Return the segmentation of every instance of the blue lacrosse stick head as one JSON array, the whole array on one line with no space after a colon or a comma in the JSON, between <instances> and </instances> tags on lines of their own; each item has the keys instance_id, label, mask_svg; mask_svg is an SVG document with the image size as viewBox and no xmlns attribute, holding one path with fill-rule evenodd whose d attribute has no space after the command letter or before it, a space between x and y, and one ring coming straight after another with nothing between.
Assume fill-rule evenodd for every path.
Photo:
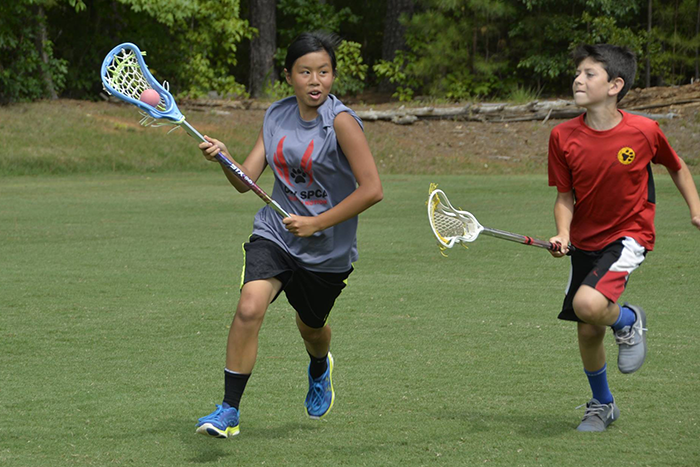
<instances>
[{"instance_id":1,"label":"blue lacrosse stick head","mask_svg":"<svg viewBox=\"0 0 700 467\"><path fill-rule=\"evenodd\" d=\"M118 98L136 106L147 115L155 119L166 119L178 123L184 121L184 116L179 110L170 92L157 81L150 72L143 58L143 54L135 44L126 42L114 47L107 55L103 61L101 69L101 80L106 91ZM140 100L141 93L148 88L154 89L160 95L160 103L154 107Z\"/></svg>"}]
</instances>

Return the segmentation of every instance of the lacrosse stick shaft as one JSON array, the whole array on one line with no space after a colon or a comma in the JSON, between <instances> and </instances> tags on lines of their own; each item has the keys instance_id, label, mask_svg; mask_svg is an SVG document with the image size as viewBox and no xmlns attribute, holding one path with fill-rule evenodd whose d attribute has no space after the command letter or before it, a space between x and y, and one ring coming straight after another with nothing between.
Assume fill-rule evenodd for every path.
<instances>
[{"instance_id":1,"label":"lacrosse stick shaft","mask_svg":"<svg viewBox=\"0 0 700 467\"><path fill-rule=\"evenodd\" d=\"M491 228L483 227L482 233L486 234L490 236L523 244L547 249L551 251L555 251L559 248L551 242L535 239L531 237Z\"/></svg>"},{"instance_id":2,"label":"lacrosse stick shaft","mask_svg":"<svg viewBox=\"0 0 700 467\"><path fill-rule=\"evenodd\" d=\"M283 217L289 217L289 214L251 179L225 156L221 151L215 156L219 163L229 170L235 175L247 186L266 203L270 206ZM207 142L205 138L193 127L185 120L182 120L181 125L190 136L202 142Z\"/></svg>"}]
</instances>

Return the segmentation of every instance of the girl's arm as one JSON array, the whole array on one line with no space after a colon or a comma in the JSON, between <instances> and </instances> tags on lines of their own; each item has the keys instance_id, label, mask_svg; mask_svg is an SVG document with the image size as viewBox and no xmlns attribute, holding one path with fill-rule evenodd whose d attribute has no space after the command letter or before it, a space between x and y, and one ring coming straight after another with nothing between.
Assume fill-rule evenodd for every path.
<instances>
[{"instance_id":1,"label":"girl's arm","mask_svg":"<svg viewBox=\"0 0 700 467\"><path fill-rule=\"evenodd\" d=\"M690 211L691 223L700 230L700 198L692 176L685 162L681 158L681 169L676 172L669 170L669 173L676 186L688 205Z\"/></svg>"},{"instance_id":2,"label":"girl's arm","mask_svg":"<svg viewBox=\"0 0 700 467\"><path fill-rule=\"evenodd\" d=\"M355 191L333 208L315 217L298 216L293 215L283 220L290 232L300 237L306 237L356 216L376 203L383 199L383 190L376 165L363 131L354 118L348 112L342 112L335 118L334 127L340 147L348 160L358 185Z\"/></svg>"},{"instance_id":3,"label":"girl's arm","mask_svg":"<svg viewBox=\"0 0 700 467\"><path fill-rule=\"evenodd\" d=\"M549 251L555 257L563 257L567 253L570 237L570 226L573 218L574 204L574 196L572 190L567 192L557 192L557 197L554 206L554 215L557 232L556 236L552 237L549 241L553 243L558 243L562 245L561 251Z\"/></svg>"},{"instance_id":4,"label":"girl's arm","mask_svg":"<svg viewBox=\"0 0 700 467\"><path fill-rule=\"evenodd\" d=\"M200 143L199 147L202 151L206 159L210 161L216 161L215 156L221 151L226 157L226 158L239 168L250 178L256 183L266 165L265 152L262 129L261 129L254 147L246 158L243 164L236 163L226 147L226 145L220 141L204 135L207 142ZM249 190L249 187L242 182L238 177L222 166L222 169L227 178L237 191L243 193Z\"/></svg>"}]
</instances>

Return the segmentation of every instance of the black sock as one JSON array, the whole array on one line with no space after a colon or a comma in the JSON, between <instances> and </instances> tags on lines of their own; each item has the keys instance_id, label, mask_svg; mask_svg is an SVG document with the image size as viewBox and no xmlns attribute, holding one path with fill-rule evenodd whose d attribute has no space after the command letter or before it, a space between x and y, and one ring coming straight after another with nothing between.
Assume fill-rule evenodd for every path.
<instances>
[{"instance_id":1,"label":"black sock","mask_svg":"<svg viewBox=\"0 0 700 467\"><path fill-rule=\"evenodd\" d=\"M223 401L232 407L238 409L240 404L240 400L245 389L247 382L251 375L249 374L241 374L232 372L229 370L225 370L225 393Z\"/></svg>"},{"instance_id":2,"label":"black sock","mask_svg":"<svg viewBox=\"0 0 700 467\"><path fill-rule=\"evenodd\" d=\"M313 379L317 379L324 374L328 367L327 355L320 358L315 357L309 353L310 359L310 365L309 370L310 374Z\"/></svg>"}]
</instances>

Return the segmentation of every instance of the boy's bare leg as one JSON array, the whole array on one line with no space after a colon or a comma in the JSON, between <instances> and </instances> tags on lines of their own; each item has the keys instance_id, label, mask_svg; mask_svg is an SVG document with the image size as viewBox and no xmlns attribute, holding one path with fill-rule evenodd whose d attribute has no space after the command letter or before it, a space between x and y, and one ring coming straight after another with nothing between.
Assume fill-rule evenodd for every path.
<instances>
[{"instance_id":1,"label":"boy's bare leg","mask_svg":"<svg viewBox=\"0 0 700 467\"><path fill-rule=\"evenodd\" d=\"M585 323L578 323L578 329L577 327L579 348L582 361L585 371L592 372L600 370L606 364L606 357L604 343L604 339L606 331L605 326L596 325Z\"/></svg>"},{"instance_id":2,"label":"boy's bare leg","mask_svg":"<svg viewBox=\"0 0 700 467\"><path fill-rule=\"evenodd\" d=\"M608 300L604 295L588 285L582 285L577 292L573 301L573 307L576 314L583 322L601 326L612 326L616 321L620 312L618 305Z\"/></svg>"},{"instance_id":3,"label":"boy's bare leg","mask_svg":"<svg viewBox=\"0 0 700 467\"><path fill-rule=\"evenodd\" d=\"M636 371L643 365L646 355L646 315L641 307L626 304L625 306L634 312L636 319L632 325L622 328L615 328L615 336L616 342L619 346L618 361L618 368L623 373L631 373ZM621 315L621 308L615 303L611 302L601 293L589 286L583 284L577 292L573 301L573 307L577 316L585 323L601 326L613 326Z\"/></svg>"},{"instance_id":4,"label":"boy's bare leg","mask_svg":"<svg viewBox=\"0 0 700 467\"><path fill-rule=\"evenodd\" d=\"M584 369L593 393L592 399L586 405L586 411L582 420L576 430L581 431L604 431L610 423L619 418L619 409L616 405L608 386L606 368L606 359L604 345L604 339L607 328L603 325L598 325L579 322L577 327L579 347Z\"/></svg>"}]
</instances>

